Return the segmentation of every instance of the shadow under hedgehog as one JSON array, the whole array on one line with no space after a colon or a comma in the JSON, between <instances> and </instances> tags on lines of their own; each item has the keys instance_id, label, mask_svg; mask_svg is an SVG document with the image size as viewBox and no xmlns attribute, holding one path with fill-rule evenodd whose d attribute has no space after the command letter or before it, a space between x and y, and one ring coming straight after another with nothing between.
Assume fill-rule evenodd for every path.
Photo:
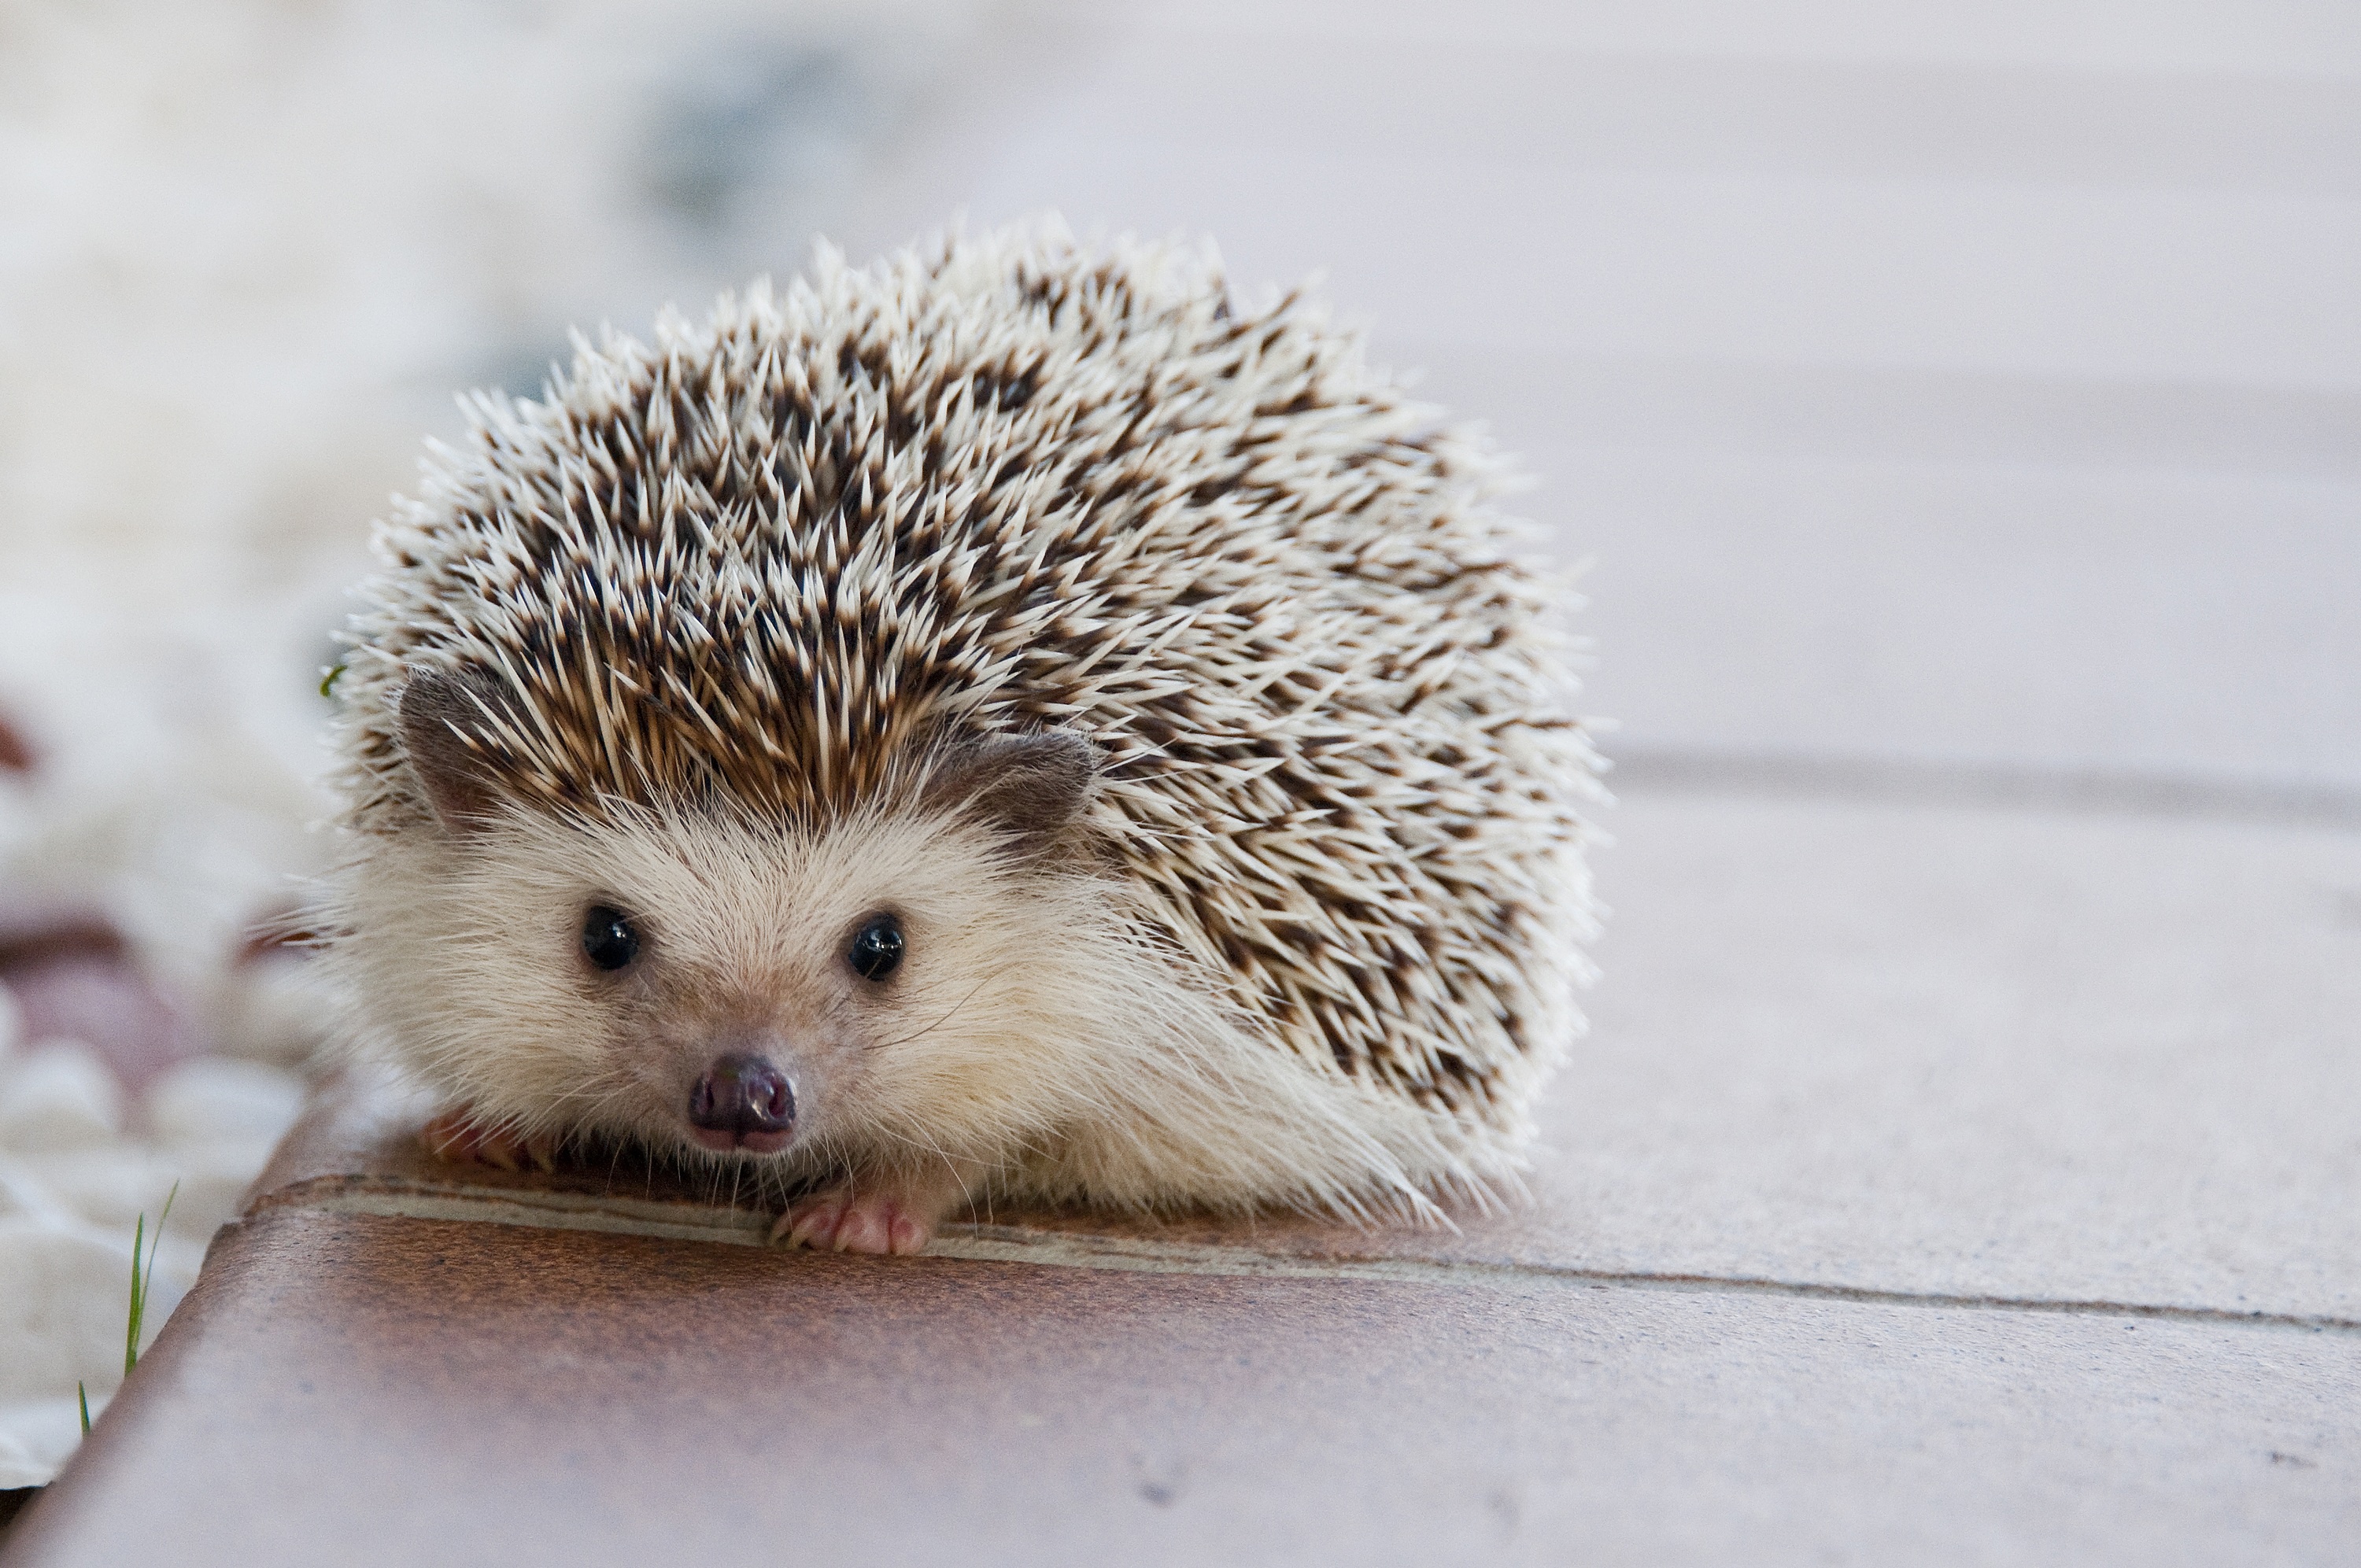
<instances>
[{"instance_id":1,"label":"shadow under hedgehog","mask_svg":"<svg viewBox=\"0 0 2361 1568\"><path fill-rule=\"evenodd\" d=\"M382 526L339 685L346 851L326 891L353 1038L445 1097L424 1136L444 1156L511 1164L594 1137L757 1178L786 1205L777 1234L817 1247L908 1253L961 1201L986 1199L1423 1216L1516 1189L1535 1093L1581 1025L1574 1003L1592 921L1579 807L1598 794L1543 578L1514 560L1496 456L1364 365L1358 342L1293 297L1238 311L1207 255L1129 243L1087 247L1049 225L949 240L857 270L829 252L780 299L762 285L697 325L667 315L651 345L609 334L534 400L473 397L470 433Z\"/></svg>"}]
</instances>

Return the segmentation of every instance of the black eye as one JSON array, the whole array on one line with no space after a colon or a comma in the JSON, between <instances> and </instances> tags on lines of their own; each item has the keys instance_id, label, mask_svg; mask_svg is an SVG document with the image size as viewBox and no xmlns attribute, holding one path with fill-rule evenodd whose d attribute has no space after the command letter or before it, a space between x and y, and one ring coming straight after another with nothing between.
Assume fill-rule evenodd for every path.
<instances>
[{"instance_id":1,"label":"black eye","mask_svg":"<svg viewBox=\"0 0 2361 1568\"><path fill-rule=\"evenodd\" d=\"M848 962L858 974L873 981L884 980L899 966L905 952L905 938L896 919L891 915L880 914L868 919L855 935L848 955Z\"/></svg>"},{"instance_id":2,"label":"black eye","mask_svg":"<svg viewBox=\"0 0 2361 1568\"><path fill-rule=\"evenodd\" d=\"M632 962L640 948L640 938L630 919L622 913L608 906L592 906L587 914L581 938L583 952L596 967L605 970L618 970Z\"/></svg>"}]
</instances>

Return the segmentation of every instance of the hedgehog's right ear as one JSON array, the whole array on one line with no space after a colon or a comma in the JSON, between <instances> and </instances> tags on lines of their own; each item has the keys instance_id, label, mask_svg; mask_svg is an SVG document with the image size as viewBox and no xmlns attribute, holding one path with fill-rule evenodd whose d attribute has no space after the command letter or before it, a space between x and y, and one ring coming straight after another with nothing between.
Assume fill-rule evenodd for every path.
<instances>
[{"instance_id":1,"label":"hedgehog's right ear","mask_svg":"<svg viewBox=\"0 0 2361 1568\"><path fill-rule=\"evenodd\" d=\"M1097 750L1082 737L1067 730L1049 729L1034 733L956 743L939 752L924 786L924 804L930 808L965 811L1006 833L1022 853L1038 853L1052 845L1079 817L1091 794L1099 762Z\"/></svg>"},{"instance_id":2,"label":"hedgehog's right ear","mask_svg":"<svg viewBox=\"0 0 2361 1568\"><path fill-rule=\"evenodd\" d=\"M412 675L399 699L399 726L406 754L438 818L450 830L463 834L482 828L497 814L497 804L485 753L470 743L469 737L481 737L491 718L502 710L501 696L489 679L478 674L429 670Z\"/></svg>"}]
</instances>

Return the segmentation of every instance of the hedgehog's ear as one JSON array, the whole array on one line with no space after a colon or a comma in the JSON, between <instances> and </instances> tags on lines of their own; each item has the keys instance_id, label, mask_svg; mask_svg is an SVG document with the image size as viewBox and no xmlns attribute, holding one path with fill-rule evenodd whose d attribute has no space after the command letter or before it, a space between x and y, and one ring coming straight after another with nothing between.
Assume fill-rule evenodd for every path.
<instances>
[{"instance_id":1,"label":"hedgehog's ear","mask_svg":"<svg viewBox=\"0 0 2361 1568\"><path fill-rule=\"evenodd\" d=\"M965 811L1009 834L1023 853L1037 853L1051 846L1073 822L1088 800L1100 761L1095 748L1086 740L1067 730L1051 729L1030 734L957 742L938 752L924 788L924 804L930 808Z\"/></svg>"},{"instance_id":2,"label":"hedgehog's ear","mask_svg":"<svg viewBox=\"0 0 2361 1568\"><path fill-rule=\"evenodd\" d=\"M471 673L422 671L411 678L399 701L399 725L406 754L438 818L451 830L464 833L481 828L495 816L498 805L485 755L467 738L481 736L494 715L502 711L501 695L489 678Z\"/></svg>"}]
</instances>

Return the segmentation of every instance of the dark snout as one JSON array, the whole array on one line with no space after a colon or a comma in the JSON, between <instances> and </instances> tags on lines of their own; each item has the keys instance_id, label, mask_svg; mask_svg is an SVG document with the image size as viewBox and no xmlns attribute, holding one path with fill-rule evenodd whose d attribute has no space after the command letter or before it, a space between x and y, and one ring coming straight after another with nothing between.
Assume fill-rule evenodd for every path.
<instances>
[{"instance_id":1,"label":"dark snout","mask_svg":"<svg viewBox=\"0 0 2361 1568\"><path fill-rule=\"evenodd\" d=\"M738 1150L766 1154L784 1148L792 1135L796 1109L793 1087L786 1074L766 1058L735 1053L718 1057L691 1091L687 1113L698 1143L719 1153Z\"/></svg>"}]
</instances>

